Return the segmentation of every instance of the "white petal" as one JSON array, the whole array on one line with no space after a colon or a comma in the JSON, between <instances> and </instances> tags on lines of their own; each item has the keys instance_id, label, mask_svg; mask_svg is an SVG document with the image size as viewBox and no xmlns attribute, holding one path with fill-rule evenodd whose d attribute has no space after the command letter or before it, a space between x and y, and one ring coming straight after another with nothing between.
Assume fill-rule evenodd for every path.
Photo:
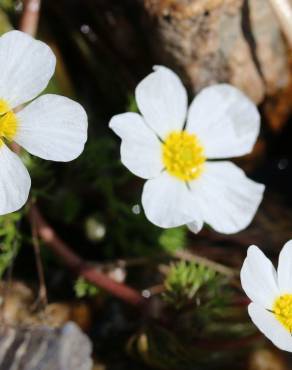
<instances>
[{"instance_id":1,"label":"white petal","mask_svg":"<svg viewBox=\"0 0 292 370\"><path fill-rule=\"evenodd\" d=\"M163 172L159 177L147 181L144 186L142 197L142 203L147 218L153 223L158 226L165 228L180 226L195 221L201 224L201 217L191 193L184 182L176 179L167 174L167 172Z\"/></svg>"},{"instance_id":2,"label":"white petal","mask_svg":"<svg viewBox=\"0 0 292 370\"><path fill-rule=\"evenodd\" d=\"M121 161L131 172L140 177L148 179L159 175L163 168L161 148L162 145L155 134L147 127L142 117L136 113L125 113L123 114L117 115L112 118L109 125L112 130L122 139L121 150Z\"/></svg>"},{"instance_id":3,"label":"white petal","mask_svg":"<svg viewBox=\"0 0 292 370\"><path fill-rule=\"evenodd\" d=\"M288 293L292 294L292 240L289 240L284 246L279 256L279 260L277 272L278 274L278 282L279 288L282 294L287 293Z\"/></svg>"},{"instance_id":4,"label":"white petal","mask_svg":"<svg viewBox=\"0 0 292 370\"><path fill-rule=\"evenodd\" d=\"M248 312L253 322L266 337L272 341L274 345L282 350L292 352L292 337L288 330L286 330L282 324L276 319L274 315L258 305L252 302L248 307Z\"/></svg>"},{"instance_id":5,"label":"white petal","mask_svg":"<svg viewBox=\"0 0 292 370\"><path fill-rule=\"evenodd\" d=\"M211 159L220 158L237 157L251 152L259 133L260 125L260 117L256 105L238 89L227 84L220 84L203 89L192 102L189 110L187 126L187 130L194 133L198 136L205 148L206 157Z\"/></svg>"},{"instance_id":6,"label":"white petal","mask_svg":"<svg viewBox=\"0 0 292 370\"><path fill-rule=\"evenodd\" d=\"M186 91L180 80L176 74L166 67L157 66L151 74L150 74L139 83L136 89L136 100L140 111L144 117L147 124L163 139L164 139L169 132L175 130L181 130L185 121L187 110L187 96Z\"/></svg>"},{"instance_id":7,"label":"white petal","mask_svg":"<svg viewBox=\"0 0 292 370\"><path fill-rule=\"evenodd\" d=\"M21 161L19 157L10 150L6 145L2 143L0 147L0 215L2 215L13 212L19 209L26 203L28 196L31 184L30 177L27 170Z\"/></svg>"},{"instance_id":8,"label":"white petal","mask_svg":"<svg viewBox=\"0 0 292 370\"><path fill-rule=\"evenodd\" d=\"M264 185L255 182L246 177L243 171L231 162L223 161L218 162L206 162L204 171L201 178L190 183L190 186L200 205L200 208L204 222L208 223L212 228L219 232L228 234L237 232L244 229L250 224L258 208L263 196Z\"/></svg>"},{"instance_id":9,"label":"white petal","mask_svg":"<svg viewBox=\"0 0 292 370\"><path fill-rule=\"evenodd\" d=\"M242 267L240 275L242 287L249 298L256 303L267 309L272 309L275 299L280 295L278 290L276 272L272 263L271 262L258 247L253 245L248 248L247 255Z\"/></svg>"},{"instance_id":10,"label":"white petal","mask_svg":"<svg viewBox=\"0 0 292 370\"><path fill-rule=\"evenodd\" d=\"M44 90L53 74L55 69L56 59L50 48L44 43L34 39L30 36L22 32L16 31L12 31L3 35L0 39L0 99L6 100L12 108L29 101L36 97Z\"/></svg>"},{"instance_id":11,"label":"white petal","mask_svg":"<svg viewBox=\"0 0 292 370\"><path fill-rule=\"evenodd\" d=\"M14 140L32 154L47 160L62 161L69 161L74 159L82 153L87 137L87 116L81 105L68 98L61 96L48 94L38 98L28 105L17 114L19 126L16 136Z\"/></svg>"},{"instance_id":12,"label":"white petal","mask_svg":"<svg viewBox=\"0 0 292 370\"><path fill-rule=\"evenodd\" d=\"M187 224L188 229L194 233L196 234L200 232L203 226L203 220L201 219L199 219L197 220Z\"/></svg>"}]
</instances>

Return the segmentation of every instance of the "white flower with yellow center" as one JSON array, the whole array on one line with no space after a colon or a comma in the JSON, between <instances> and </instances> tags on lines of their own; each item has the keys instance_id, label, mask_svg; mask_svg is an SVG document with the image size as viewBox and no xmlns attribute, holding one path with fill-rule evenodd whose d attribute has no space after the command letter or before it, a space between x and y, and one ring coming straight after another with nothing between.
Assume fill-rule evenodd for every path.
<instances>
[{"instance_id":1,"label":"white flower with yellow center","mask_svg":"<svg viewBox=\"0 0 292 370\"><path fill-rule=\"evenodd\" d=\"M249 247L241 272L241 283L245 292L252 302L248 307L248 312L253 322L260 330L267 337L280 349L292 352L292 239L284 245L279 257L278 267L276 272L272 263L257 247L253 245Z\"/></svg>"},{"instance_id":2,"label":"white flower with yellow center","mask_svg":"<svg viewBox=\"0 0 292 370\"><path fill-rule=\"evenodd\" d=\"M187 113L187 93L177 75L167 68L160 66L154 68L154 72L139 83L136 89L136 101L141 114L133 113L126 113L114 116L109 125L122 140L121 149L121 159L123 164L136 175L148 180L143 189L142 202L147 218L156 225L166 228L187 224L192 231L199 232L205 222L219 232L226 233L233 233L245 228L252 220L263 196L264 186L247 178L242 170L229 161L210 161L210 159L220 159L239 156L249 153L252 149L259 133L260 119L256 106L239 90L227 84L220 84L203 89L193 101Z\"/></svg>"},{"instance_id":3,"label":"white flower with yellow center","mask_svg":"<svg viewBox=\"0 0 292 370\"><path fill-rule=\"evenodd\" d=\"M31 183L30 177L19 157L10 150L6 144L12 141L16 142L32 154L48 160L61 161L69 161L77 157L83 150L87 137L87 116L81 105L65 97L51 94L44 95L36 98L46 87L55 70L56 59L50 48L45 44L19 31L11 31L0 37L0 179L0 215L18 210L27 201ZM36 99L19 111L18 107L35 98Z\"/></svg>"}]
</instances>

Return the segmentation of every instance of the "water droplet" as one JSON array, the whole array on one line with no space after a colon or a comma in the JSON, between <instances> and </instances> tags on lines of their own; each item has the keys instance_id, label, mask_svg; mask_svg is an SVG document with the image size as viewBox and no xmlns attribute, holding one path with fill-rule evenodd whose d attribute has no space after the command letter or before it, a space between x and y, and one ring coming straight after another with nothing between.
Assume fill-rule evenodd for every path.
<instances>
[{"instance_id":1,"label":"water droplet","mask_svg":"<svg viewBox=\"0 0 292 370\"><path fill-rule=\"evenodd\" d=\"M90 28L89 25L85 24L83 24L80 29L82 33L87 34L90 32Z\"/></svg>"},{"instance_id":2,"label":"water droplet","mask_svg":"<svg viewBox=\"0 0 292 370\"><path fill-rule=\"evenodd\" d=\"M278 163L278 165L277 165L279 170L283 170L287 168L289 164L289 162L287 158L281 158Z\"/></svg>"},{"instance_id":3,"label":"water droplet","mask_svg":"<svg viewBox=\"0 0 292 370\"><path fill-rule=\"evenodd\" d=\"M142 296L145 298L150 298L151 296L151 294L149 290L147 289L146 289L142 291Z\"/></svg>"},{"instance_id":4,"label":"water droplet","mask_svg":"<svg viewBox=\"0 0 292 370\"><path fill-rule=\"evenodd\" d=\"M140 214L141 212L141 208L139 204L137 204L132 207L132 212L136 215Z\"/></svg>"}]
</instances>

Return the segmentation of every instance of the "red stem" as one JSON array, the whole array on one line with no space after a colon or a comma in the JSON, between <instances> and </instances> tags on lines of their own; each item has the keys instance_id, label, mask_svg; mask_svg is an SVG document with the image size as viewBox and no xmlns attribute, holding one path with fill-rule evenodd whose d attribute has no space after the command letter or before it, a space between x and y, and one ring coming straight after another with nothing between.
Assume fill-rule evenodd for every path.
<instances>
[{"instance_id":1,"label":"red stem","mask_svg":"<svg viewBox=\"0 0 292 370\"><path fill-rule=\"evenodd\" d=\"M213 339L210 340L206 339L201 339L197 341L193 342L195 346L201 349L204 349L216 351L227 351L234 350L242 348L246 348L247 346L252 344L257 341L262 337L262 333L257 333L246 337L234 339L222 339L222 338L217 340Z\"/></svg>"},{"instance_id":2,"label":"red stem","mask_svg":"<svg viewBox=\"0 0 292 370\"><path fill-rule=\"evenodd\" d=\"M29 34L34 37L37 31L38 24L39 20L39 15L41 3L41 0L25 0L23 6L24 6L22 16L20 20L19 30L20 28L20 30Z\"/></svg>"},{"instance_id":3,"label":"red stem","mask_svg":"<svg viewBox=\"0 0 292 370\"><path fill-rule=\"evenodd\" d=\"M38 235L55 254L59 256L68 267L76 274L83 277L90 282L128 303L135 306L141 306L147 302L138 291L124 284L118 283L113 280L103 273L98 271L94 266L85 261L72 251L68 245L59 237L51 226L45 221L38 208L35 204L30 204L29 217L31 222L35 222Z\"/></svg>"}]
</instances>

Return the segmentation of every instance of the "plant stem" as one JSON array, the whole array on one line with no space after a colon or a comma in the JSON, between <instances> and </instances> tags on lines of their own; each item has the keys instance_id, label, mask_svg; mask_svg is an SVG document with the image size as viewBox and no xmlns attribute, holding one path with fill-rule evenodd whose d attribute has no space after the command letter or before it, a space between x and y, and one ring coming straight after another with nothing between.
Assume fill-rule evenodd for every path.
<instances>
[{"instance_id":1,"label":"plant stem","mask_svg":"<svg viewBox=\"0 0 292 370\"><path fill-rule=\"evenodd\" d=\"M29 34L34 37L36 34L38 26L40 9L41 5L41 0L24 0L22 17L21 18L19 28L20 30Z\"/></svg>"},{"instance_id":2,"label":"plant stem","mask_svg":"<svg viewBox=\"0 0 292 370\"><path fill-rule=\"evenodd\" d=\"M252 344L256 342L261 338L262 338L262 334L261 333L257 333L252 335L240 338L232 339L209 339L211 340L205 339L201 339L197 341L193 342L195 346L201 349L206 349L216 351L227 351L236 350L241 348L245 348Z\"/></svg>"},{"instance_id":3,"label":"plant stem","mask_svg":"<svg viewBox=\"0 0 292 370\"><path fill-rule=\"evenodd\" d=\"M35 222L38 235L55 254L59 256L68 267L79 276L83 277L90 282L124 301L129 304L136 306L142 306L147 302L138 291L124 284L116 282L103 273L97 270L95 266L85 261L72 251L70 247L62 240L59 237L51 226L44 219L36 205L31 203L29 211L29 218L31 223Z\"/></svg>"},{"instance_id":4,"label":"plant stem","mask_svg":"<svg viewBox=\"0 0 292 370\"><path fill-rule=\"evenodd\" d=\"M36 263L39 280L39 290L38 303L41 303L42 307L42 308L46 307L48 303L47 294L47 290L45 281L45 277L43 265L40 252L40 248L38 234L37 229L36 220L33 219L31 223L32 237L32 243L34 248Z\"/></svg>"}]
</instances>

